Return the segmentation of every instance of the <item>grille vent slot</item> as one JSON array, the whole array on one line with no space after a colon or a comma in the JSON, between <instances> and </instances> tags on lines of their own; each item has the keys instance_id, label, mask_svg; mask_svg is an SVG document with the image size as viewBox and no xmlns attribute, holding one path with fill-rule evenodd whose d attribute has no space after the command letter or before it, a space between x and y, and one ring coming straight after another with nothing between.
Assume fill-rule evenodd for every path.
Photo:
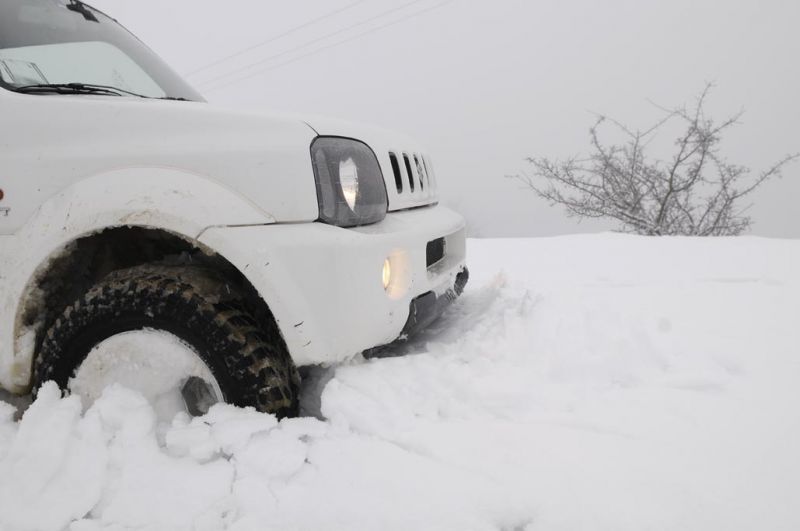
<instances>
[{"instance_id":1,"label":"grille vent slot","mask_svg":"<svg viewBox=\"0 0 800 531\"><path fill-rule=\"evenodd\" d=\"M433 177L429 168L430 168L425 156L421 156L421 158L423 166L426 176L429 188L431 186L432 186L433 181Z\"/></svg>"},{"instance_id":2,"label":"grille vent slot","mask_svg":"<svg viewBox=\"0 0 800 531\"><path fill-rule=\"evenodd\" d=\"M403 191L403 181L399 163L397 156L393 153L389 153L390 159L395 181L396 187L398 194L401 194Z\"/></svg>"},{"instance_id":3,"label":"grille vent slot","mask_svg":"<svg viewBox=\"0 0 800 531\"><path fill-rule=\"evenodd\" d=\"M411 193L415 192L415 185L414 176L409 156L404 153L403 156L404 161L406 170Z\"/></svg>"},{"instance_id":4,"label":"grille vent slot","mask_svg":"<svg viewBox=\"0 0 800 531\"><path fill-rule=\"evenodd\" d=\"M418 176L421 191L424 190L426 186L425 183L425 173L424 169L421 164L419 157L415 154L413 157Z\"/></svg>"}]
</instances>

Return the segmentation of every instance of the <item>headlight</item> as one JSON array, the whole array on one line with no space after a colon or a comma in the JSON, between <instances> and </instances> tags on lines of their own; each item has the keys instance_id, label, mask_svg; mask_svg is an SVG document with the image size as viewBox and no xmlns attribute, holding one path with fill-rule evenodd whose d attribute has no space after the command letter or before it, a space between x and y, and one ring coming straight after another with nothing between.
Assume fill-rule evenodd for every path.
<instances>
[{"instance_id":1,"label":"headlight","mask_svg":"<svg viewBox=\"0 0 800 531\"><path fill-rule=\"evenodd\" d=\"M385 218L388 206L388 201L382 173L374 152L364 143L356 140L334 137L319 137L310 145L320 211L320 220L326 223L343 227L351 227L379 222Z\"/></svg>"}]
</instances>

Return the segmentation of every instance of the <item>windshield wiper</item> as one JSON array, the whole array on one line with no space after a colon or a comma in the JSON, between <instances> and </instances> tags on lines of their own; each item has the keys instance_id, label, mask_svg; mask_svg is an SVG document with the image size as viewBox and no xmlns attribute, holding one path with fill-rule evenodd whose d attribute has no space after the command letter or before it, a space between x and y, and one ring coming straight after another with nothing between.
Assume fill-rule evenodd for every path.
<instances>
[{"instance_id":1,"label":"windshield wiper","mask_svg":"<svg viewBox=\"0 0 800 531\"><path fill-rule=\"evenodd\" d=\"M79 83L54 83L52 84L38 84L22 86L13 88L18 92L32 94L38 93L75 94L80 94L91 95L96 94L120 96L127 95L144 98L147 97L140 94L116 87L110 86Z\"/></svg>"},{"instance_id":2,"label":"windshield wiper","mask_svg":"<svg viewBox=\"0 0 800 531\"><path fill-rule=\"evenodd\" d=\"M182 97L151 97L116 87L103 85L79 83L54 83L52 84L37 84L17 87L13 87L15 91L30 94L42 94L51 93L71 95L106 95L121 96L128 95L141 98L180 101L192 101Z\"/></svg>"}]
</instances>

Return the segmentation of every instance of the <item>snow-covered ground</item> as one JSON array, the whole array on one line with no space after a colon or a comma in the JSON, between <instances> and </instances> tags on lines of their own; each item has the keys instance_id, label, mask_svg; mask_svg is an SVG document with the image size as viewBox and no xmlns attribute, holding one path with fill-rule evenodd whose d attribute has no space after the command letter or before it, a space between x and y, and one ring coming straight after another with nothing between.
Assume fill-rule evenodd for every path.
<instances>
[{"instance_id":1,"label":"snow-covered ground","mask_svg":"<svg viewBox=\"0 0 800 531\"><path fill-rule=\"evenodd\" d=\"M800 241L754 239L649 239L609 234L528 240L472 240L468 246L473 279L466 294L431 332L402 349L414 355L354 363L312 375L302 400L309 417L277 423L272 417L221 405L200 419L178 418L167 432L155 428L152 409L139 395L113 387L84 415L76 398L61 399L57 390L48 386L18 424L9 405L0 408L0 527L5 530L362 530L796 530L800 525Z\"/></svg>"}]
</instances>

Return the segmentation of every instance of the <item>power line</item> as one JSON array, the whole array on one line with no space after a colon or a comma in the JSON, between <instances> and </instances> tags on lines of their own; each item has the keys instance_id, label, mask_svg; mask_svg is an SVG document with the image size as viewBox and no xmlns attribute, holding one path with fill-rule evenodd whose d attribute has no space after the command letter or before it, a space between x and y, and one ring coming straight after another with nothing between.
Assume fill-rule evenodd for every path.
<instances>
[{"instance_id":1,"label":"power line","mask_svg":"<svg viewBox=\"0 0 800 531\"><path fill-rule=\"evenodd\" d=\"M218 65L257 49L319 22L339 14L367 1L365 0L357 0L341 8L336 9L321 16L285 31L268 39L252 45L188 72L183 75L187 76L192 76L212 68Z\"/></svg>"},{"instance_id":2,"label":"power line","mask_svg":"<svg viewBox=\"0 0 800 531\"><path fill-rule=\"evenodd\" d=\"M250 70L254 68L270 61L308 47L316 43L365 25L391 14L427 0L413 0L399 6L382 12L376 15L362 21L311 40L305 43L290 49L267 57L263 59L209 79L199 83L201 86L213 84L214 82L225 79L233 75Z\"/></svg>"},{"instance_id":3,"label":"power line","mask_svg":"<svg viewBox=\"0 0 800 531\"><path fill-rule=\"evenodd\" d=\"M210 85L217 81L226 79L233 75L247 71L278 58L282 57L302 49L307 48L312 45L353 29L370 23L376 20L426 0L413 0L399 6L382 12L376 15L362 21L311 40L288 50L272 55L260 60L204 81L200 82L201 86L206 85Z\"/></svg>"},{"instance_id":4,"label":"power line","mask_svg":"<svg viewBox=\"0 0 800 531\"><path fill-rule=\"evenodd\" d=\"M209 91L214 91L232 85L237 84L277 68L293 63L302 59L319 53L326 50L352 41L405 21L409 19L423 14L453 2L455 0L444 0L444 1L422 10L415 12L396 20L380 26L376 27L343 40L314 50L310 52L281 63L266 68L253 73L247 76L207 89Z\"/></svg>"}]
</instances>

